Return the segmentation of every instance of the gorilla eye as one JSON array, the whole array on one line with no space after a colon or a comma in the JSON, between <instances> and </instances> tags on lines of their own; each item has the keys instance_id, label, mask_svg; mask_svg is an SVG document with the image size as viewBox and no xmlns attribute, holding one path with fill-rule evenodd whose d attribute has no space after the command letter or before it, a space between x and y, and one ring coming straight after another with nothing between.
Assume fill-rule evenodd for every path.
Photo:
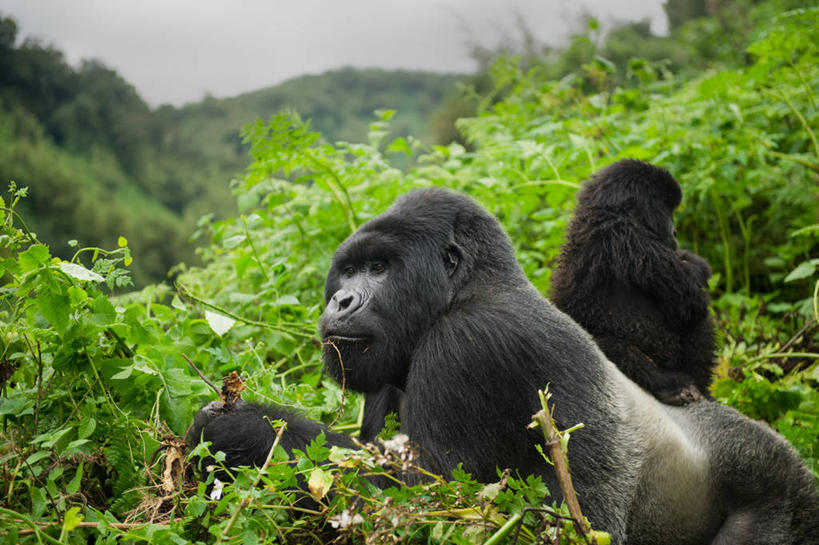
<instances>
[{"instance_id":1,"label":"gorilla eye","mask_svg":"<svg viewBox=\"0 0 819 545\"><path fill-rule=\"evenodd\" d=\"M344 267L343 271L346 276L351 277L355 274L355 269L352 265L348 265Z\"/></svg>"},{"instance_id":2,"label":"gorilla eye","mask_svg":"<svg viewBox=\"0 0 819 545\"><path fill-rule=\"evenodd\" d=\"M386 269L386 265L382 262L375 262L371 267L371 271L375 273L383 273Z\"/></svg>"}]
</instances>

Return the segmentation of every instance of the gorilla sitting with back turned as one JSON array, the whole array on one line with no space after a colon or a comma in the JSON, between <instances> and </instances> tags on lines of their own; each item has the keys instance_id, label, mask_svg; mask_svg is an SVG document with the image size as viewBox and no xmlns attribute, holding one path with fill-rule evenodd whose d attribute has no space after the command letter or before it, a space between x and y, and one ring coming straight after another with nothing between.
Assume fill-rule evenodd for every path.
<instances>
[{"instance_id":1,"label":"gorilla sitting with back turned","mask_svg":"<svg viewBox=\"0 0 819 545\"><path fill-rule=\"evenodd\" d=\"M699 256L678 248L671 216L682 196L679 184L666 170L641 161L626 159L613 164L594 175L580 190L575 216L569 225L558 265L552 276L551 301L591 333L600 348L627 376L663 402L678 405L708 397L714 362L714 325L709 312L709 296L705 290L711 273L709 265Z\"/></svg>"},{"instance_id":2,"label":"gorilla sitting with back turned","mask_svg":"<svg viewBox=\"0 0 819 545\"><path fill-rule=\"evenodd\" d=\"M816 544L819 497L813 479L781 436L730 409L709 401L678 407L661 404L624 376L602 353L583 329L539 294L516 262L510 241L495 219L470 199L444 190L426 189L406 194L389 210L360 227L336 250L325 287L326 307L320 323L326 368L338 381L367 394L366 411L399 410L401 431L419 446L422 466L446 475L460 463L481 482L497 481L499 467L541 476L556 499L560 492L554 473L534 446L543 438L525 428L539 407L537 389L550 384L556 421L562 429L583 422L586 427L572 434L570 453L573 482L586 515L595 527L610 532L614 544ZM251 435L230 432L253 414L230 411L200 418L199 432L217 450L263 451L272 444L273 427L254 427ZM303 437L288 438L284 437L286 447L303 447ZM309 431L310 421L300 421L301 431ZM372 423L384 417L380 414L369 414ZM268 415L276 417L276 408L267 407ZM322 427L312 422L316 435Z\"/></svg>"}]
</instances>

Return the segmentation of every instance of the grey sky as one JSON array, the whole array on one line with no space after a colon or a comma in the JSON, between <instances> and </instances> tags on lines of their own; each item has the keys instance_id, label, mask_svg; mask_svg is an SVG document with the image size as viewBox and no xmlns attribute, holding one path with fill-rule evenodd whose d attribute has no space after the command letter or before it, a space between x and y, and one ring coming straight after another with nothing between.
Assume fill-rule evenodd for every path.
<instances>
[{"instance_id":1,"label":"grey sky","mask_svg":"<svg viewBox=\"0 0 819 545\"><path fill-rule=\"evenodd\" d=\"M218 97L230 96L272 85L298 75L318 73L343 66L421 69L435 71L470 72L475 66L469 55L471 45L493 46L502 41L516 38L516 18L520 16L539 41L559 44L583 11L592 13L602 21L651 19L654 32L664 32L666 24L661 0L416 0L412 1L376 0L131 0L0 0L0 13L15 18L20 28L20 35L36 37L63 50L70 62L76 63L83 58L95 58L114 68L130 82L153 107L166 102L177 105L200 100L206 92Z\"/></svg>"}]
</instances>

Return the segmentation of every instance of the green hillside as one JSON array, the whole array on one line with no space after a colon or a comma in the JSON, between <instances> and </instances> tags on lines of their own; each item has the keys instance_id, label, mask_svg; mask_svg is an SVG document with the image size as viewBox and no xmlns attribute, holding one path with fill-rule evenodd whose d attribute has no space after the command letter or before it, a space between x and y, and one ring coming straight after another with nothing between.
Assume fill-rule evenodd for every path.
<instances>
[{"instance_id":1,"label":"green hillside","mask_svg":"<svg viewBox=\"0 0 819 545\"><path fill-rule=\"evenodd\" d=\"M313 127L321 132L327 140L362 141L366 136L369 124L374 121L374 111L378 109L394 109L398 111L392 122L392 133L396 135L412 135L428 142L435 138L430 129L429 117L439 106L447 95L454 92L458 76L419 72L345 68L318 75L308 75L289 80L279 85L225 99L206 98L201 102L180 108L162 107L157 113L178 126L179 136L204 152L207 157L229 170L241 171L247 163L247 148L242 142L238 132L242 126L256 118L267 120L282 109L293 109L306 119L311 119Z\"/></svg>"},{"instance_id":2,"label":"green hillside","mask_svg":"<svg viewBox=\"0 0 819 545\"><path fill-rule=\"evenodd\" d=\"M293 79L282 84L229 99L211 98L180 108L165 106L152 110L129 82L98 61L83 61L79 67L70 66L59 49L28 39L17 44L19 31L14 20L0 15L0 179L28 188L30 197L19 205L36 232L61 257L72 256L71 239L90 246L109 246L120 234L132 241L134 280L139 285L162 280L174 264L199 262L188 239L201 216L227 217L236 211L230 188L231 179L242 176L249 159L248 148L239 136L242 126L258 118L266 120L282 109L295 109L311 119L329 140L364 140L376 109L397 109L392 132L429 138L429 118L447 93L454 92L456 76L416 72L347 69Z\"/></svg>"}]
</instances>

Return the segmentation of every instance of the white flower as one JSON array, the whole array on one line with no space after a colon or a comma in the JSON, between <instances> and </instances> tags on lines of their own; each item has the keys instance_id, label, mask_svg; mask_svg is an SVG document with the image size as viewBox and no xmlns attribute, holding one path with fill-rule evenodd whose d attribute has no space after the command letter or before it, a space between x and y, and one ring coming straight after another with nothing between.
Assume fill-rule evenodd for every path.
<instances>
[{"instance_id":1,"label":"white flower","mask_svg":"<svg viewBox=\"0 0 819 545\"><path fill-rule=\"evenodd\" d=\"M331 525L335 529L343 529L356 524L360 524L364 522L363 517L357 513L351 517L349 510L346 509L341 512L341 514L328 519Z\"/></svg>"},{"instance_id":2,"label":"white flower","mask_svg":"<svg viewBox=\"0 0 819 545\"><path fill-rule=\"evenodd\" d=\"M409 438L406 434L397 434L391 439L387 440L383 442L385 448L389 450L400 454L400 453L406 449Z\"/></svg>"},{"instance_id":3,"label":"white flower","mask_svg":"<svg viewBox=\"0 0 819 545\"><path fill-rule=\"evenodd\" d=\"M218 500L222 498L222 493L225 483L221 482L219 479L215 479L211 491L209 495L210 499L214 500Z\"/></svg>"}]
</instances>

